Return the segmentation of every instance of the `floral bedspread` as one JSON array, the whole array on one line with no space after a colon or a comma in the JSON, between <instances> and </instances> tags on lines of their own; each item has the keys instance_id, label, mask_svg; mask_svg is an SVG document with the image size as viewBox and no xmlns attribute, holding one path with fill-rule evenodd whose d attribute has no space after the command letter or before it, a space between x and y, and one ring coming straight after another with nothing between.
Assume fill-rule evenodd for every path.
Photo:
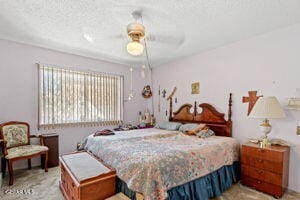
<instances>
[{"instance_id":1,"label":"floral bedspread","mask_svg":"<svg viewBox=\"0 0 300 200\"><path fill-rule=\"evenodd\" d=\"M129 131L122 136L122 133L112 136L101 136L97 137L89 136L85 148L100 158L106 163L115 168L119 178L123 180L131 190L143 194L146 200L159 199L163 199L167 198L167 190L186 183L206 175L220 168L225 165L230 165L239 159L239 144L237 140L232 138L214 136L204 139L193 136L187 136L179 132L173 131L166 131L155 129L140 130L135 132Z\"/></svg>"}]
</instances>

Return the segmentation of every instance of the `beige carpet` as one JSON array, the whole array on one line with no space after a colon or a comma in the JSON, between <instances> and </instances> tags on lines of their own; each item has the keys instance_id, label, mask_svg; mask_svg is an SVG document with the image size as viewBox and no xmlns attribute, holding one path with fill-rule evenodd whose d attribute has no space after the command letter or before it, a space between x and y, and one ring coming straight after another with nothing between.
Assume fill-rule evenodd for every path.
<instances>
[{"instance_id":1,"label":"beige carpet","mask_svg":"<svg viewBox=\"0 0 300 200\"><path fill-rule=\"evenodd\" d=\"M46 173L42 170L38 168L34 168L31 170L17 170L15 173L15 182L12 187L8 187L8 173L3 181L3 185L0 192L0 199L3 200L62 200L63 197L59 189L58 183L60 176L59 167L55 168L50 168L48 173ZM256 191L243 186L239 184L235 184L235 185L225 192L224 192L222 197L216 198L218 200L271 200L275 198ZM286 192L282 199L287 200L300 200L300 193L290 192Z\"/></svg>"}]
</instances>

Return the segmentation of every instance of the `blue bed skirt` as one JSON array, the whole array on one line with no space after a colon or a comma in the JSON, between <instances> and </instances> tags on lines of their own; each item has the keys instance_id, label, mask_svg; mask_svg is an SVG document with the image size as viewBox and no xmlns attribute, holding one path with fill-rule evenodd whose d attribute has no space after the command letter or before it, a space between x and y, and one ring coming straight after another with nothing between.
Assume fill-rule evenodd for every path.
<instances>
[{"instance_id":1,"label":"blue bed skirt","mask_svg":"<svg viewBox=\"0 0 300 200\"><path fill-rule=\"evenodd\" d=\"M195 180L168 190L168 200L207 200L210 198L219 196L233 184L237 182L240 178L240 165L238 161L229 166L225 166L207 175ZM135 192L131 191L127 186L126 183L119 179L117 183L117 191L122 192L131 199L135 200Z\"/></svg>"}]
</instances>

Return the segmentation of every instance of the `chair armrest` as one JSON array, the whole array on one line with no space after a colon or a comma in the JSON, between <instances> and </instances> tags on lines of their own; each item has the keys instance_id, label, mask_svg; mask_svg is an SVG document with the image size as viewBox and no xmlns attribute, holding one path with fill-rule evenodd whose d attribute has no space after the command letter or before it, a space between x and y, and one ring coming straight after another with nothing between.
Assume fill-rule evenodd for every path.
<instances>
[{"instance_id":1,"label":"chair armrest","mask_svg":"<svg viewBox=\"0 0 300 200\"><path fill-rule=\"evenodd\" d=\"M0 143L2 152L4 155L5 156L8 154L7 151L6 147L7 141L6 141L2 139L0 139Z\"/></svg>"},{"instance_id":2,"label":"chair armrest","mask_svg":"<svg viewBox=\"0 0 300 200\"><path fill-rule=\"evenodd\" d=\"M8 142L2 139L0 139L0 145L5 145L5 147L7 143Z\"/></svg>"},{"instance_id":3,"label":"chair armrest","mask_svg":"<svg viewBox=\"0 0 300 200\"><path fill-rule=\"evenodd\" d=\"M30 138L39 138L40 140L40 145L43 146L44 146L43 136L41 135L30 135Z\"/></svg>"}]
</instances>

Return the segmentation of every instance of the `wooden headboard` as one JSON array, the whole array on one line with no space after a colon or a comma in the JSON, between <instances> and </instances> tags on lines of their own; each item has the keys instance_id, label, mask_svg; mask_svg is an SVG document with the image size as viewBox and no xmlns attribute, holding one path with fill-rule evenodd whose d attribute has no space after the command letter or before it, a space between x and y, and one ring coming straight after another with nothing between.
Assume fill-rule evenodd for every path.
<instances>
[{"instance_id":1,"label":"wooden headboard","mask_svg":"<svg viewBox=\"0 0 300 200\"><path fill-rule=\"evenodd\" d=\"M207 103L203 103L198 106L201 108L199 113L198 110L197 102L194 103L194 106L190 104L185 104L180 107L176 112L173 112L173 108L172 107L173 105L172 98L170 99L169 120L169 121L173 122L188 123L203 123L208 124L206 125L210 127L210 129L214 131L217 136L224 136L231 137L232 135L232 122L231 118L232 114L232 93L230 93L228 107L229 105L228 112L228 120L225 120L225 114L223 113L218 112L212 105ZM194 107L193 112L191 112L191 107Z\"/></svg>"}]
</instances>

